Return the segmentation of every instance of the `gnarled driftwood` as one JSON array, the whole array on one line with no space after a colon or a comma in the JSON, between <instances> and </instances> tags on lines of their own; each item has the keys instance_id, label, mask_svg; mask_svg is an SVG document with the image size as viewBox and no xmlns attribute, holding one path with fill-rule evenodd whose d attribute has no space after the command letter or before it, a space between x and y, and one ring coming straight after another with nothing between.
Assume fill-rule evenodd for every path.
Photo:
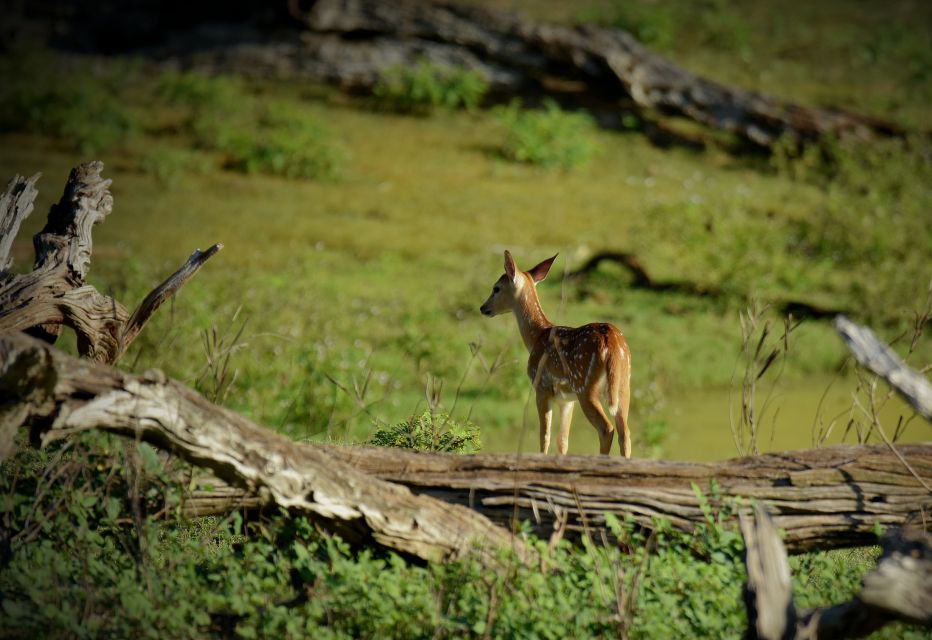
<instances>
[{"instance_id":1,"label":"gnarled driftwood","mask_svg":"<svg viewBox=\"0 0 932 640\"><path fill-rule=\"evenodd\" d=\"M0 299L0 331L21 330L53 343L59 335L63 325L76 331L79 352L86 357L105 362L115 362L126 350L158 307L190 279L209 258L223 247L217 243L205 251L195 251L181 268L149 294L131 316L118 300L100 293L85 281L89 269L92 250L92 228L112 212L113 200L108 188L112 182L101 177L103 162L95 161L80 165L72 170L60 201L50 209L46 225L33 239L36 255L32 272L15 274L8 270L11 264L10 249L21 222L31 213L37 192L35 186L40 174L28 179L16 176L0 199Z\"/></svg>"},{"instance_id":2,"label":"gnarled driftwood","mask_svg":"<svg viewBox=\"0 0 932 640\"><path fill-rule=\"evenodd\" d=\"M900 620L932 628L932 536L927 532L916 528L891 531L881 538L882 553L876 569L864 577L861 593L849 602L808 611L798 611L793 600L790 569L785 549L779 537L777 527L759 503L755 508L753 517L746 513L741 513L741 527L746 547L745 559L748 571L745 593L749 625L746 637L750 640L809 640L864 637L893 620Z\"/></svg>"}]
</instances>

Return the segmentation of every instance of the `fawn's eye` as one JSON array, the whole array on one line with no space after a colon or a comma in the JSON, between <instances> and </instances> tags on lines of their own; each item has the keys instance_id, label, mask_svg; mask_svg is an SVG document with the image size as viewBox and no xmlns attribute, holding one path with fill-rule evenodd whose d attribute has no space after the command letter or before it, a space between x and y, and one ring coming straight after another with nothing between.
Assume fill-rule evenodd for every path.
<instances>
[{"instance_id":1,"label":"fawn's eye","mask_svg":"<svg viewBox=\"0 0 932 640\"><path fill-rule=\"evenodd\" d=\"M493 293L498 293L500 290L500 286L497 285L493 287Z\"/></svg>"}]
</instances>

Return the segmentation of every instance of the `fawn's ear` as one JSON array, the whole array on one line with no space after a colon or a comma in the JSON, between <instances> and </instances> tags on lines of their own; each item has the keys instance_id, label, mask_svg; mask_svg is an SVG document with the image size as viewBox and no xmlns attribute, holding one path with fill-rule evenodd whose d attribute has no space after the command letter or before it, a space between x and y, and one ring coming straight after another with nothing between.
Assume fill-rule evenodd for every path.
<instances>
[{"instance_id":1,"label":"fawn's ear","mask_svg":"<svg viewBox=\"0 0 932 640\"><path fill-rule=\"evenodd\" d=\"M557 254L552 257L543 261L534 267L528 272L535 283L539 283L546 278L552 265L558 254Z\"/></svg>"},{"instance_id":2,"label":"fawn's ear","mask_svg":"<svg viewBox=\"0 0 932 640\"><path fill-rule=\"evenodd\" d=\"M516 279L517 269L516 264L512 256L508 250L504 250L504 264L505 272L512 281Z\"/></svg>"}]
</instances>

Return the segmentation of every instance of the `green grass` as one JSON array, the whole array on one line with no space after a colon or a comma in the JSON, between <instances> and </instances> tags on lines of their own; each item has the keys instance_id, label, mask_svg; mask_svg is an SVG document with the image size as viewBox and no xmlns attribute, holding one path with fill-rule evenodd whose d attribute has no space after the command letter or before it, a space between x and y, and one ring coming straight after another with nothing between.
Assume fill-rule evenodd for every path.
<instances>
[{"instance_id":1,"label":"green grass","mask_svg":"<svg viewBox=\"0 0 932 640\"><path fill-rule=\"evenodd\" d=\"M740 638L746 622L740 587L745 579L741 541L728 505L717 511L705 503L706 519L691 536L677 533L661 521L650 540L627 523L607 518L620 545L603 542L574 547L565 541L553 545L521 535L543 555L542 565L525 566L503 552L500 572L490 572L471 560L422 566L393 555L352 549L338 538L326 536L304 517L288 513L187 519L178 514L182 491L170 478L188 476L184 465L160 457L148 446L98 434L87 434L40 452L24 449L0 465L0 636L85 637L203 638L207 637L552 638L618 637L626 631L629 638L690 637ZM800 607L823 606L848 600L859 590L861 577L875 565L876 548L808 554L791 559L795 597ZM923 631L893 623L872 638L921 638ZM137 517L161 513L163 519Z\"/></svg>"},{"instance_id":2,"label":"green grass","mask_svg":"<svg viewBox=\"0 0 932 640\"><path fill-rule=\"evenodd\" d=\"M524 352L511 318L483 319L477 309L501 271L504 247L525 267L559 250L560 258L539 291L550 318L565 325L607 319L622 328L634 352L633 421L636 455L665 456L664 442L675 441L683 457L719 458L735 454L729 442L729 385L741 377L739 313L752 303L794 299L848 310L889 340L910 330L930 280L932 180L929 158L929 30L928 7L912 3L795 3L775 17L766 3L592 2L586 19L627 25L677 61L715 78L809 103L830 102L891 119L918 130L908 141L862 146L830 143L801 153L785 147L771 158L734 157L714 146L703 152L655 149L639 134L582 129L569 133L599 154L565 172L509 160L507 128L491 111L427 109L416 119L316 86L157 73L131 65L72 60L61 67L35 51L25 74L7 57L0 95L0 175L43 173L36 210L13 247L19 271L32 265L31 242L73 164L100 157L113 181L114 213L96 229L90 282L132 307L194 250L221 240L226 246L149 325L120 365L138 372L155 366L255 420L297 438L459 448L521 430L537 439ZM39 477L56 452L25 453L0 468L0 629L31 629L53 637L80 635L394 637L617 637L621 623L632 622L631 637L739 637L745 620L738 589L744 576L734 532L713 522L695 537L661 534L629 616L619 617L617 586L629 588L642 563L646 541L631 534L629 549L556 547L549 572L516 567L502 577L489 576L470 563L426 568L350 549L293 518L134 521L132 499L153 511L177 504L178 493L150 451L89 436L64 457L77 464L37 502ZM791 560L799 605L820 606L851 598L877 551L868 549L810 554ZM812 321L795 331L783 377L797 386L827 385L847 354L828 323ZM632 289L628 273L608 263L579 283L561 277L601 248L637 253L657 280L688 280L722 290L715 298ZM536 17L566 21L577 17L575 4L520 1ZM3 546L37 504L43 516L35 540ZM922 337L909 361L918 366L932 361L932 339ZM128 489L140 464L147 479L141 496ZM877 637L921 637L920 632L893 626ZM806 443L814 415L795 420ZM921 440L923 424L912 423L908 437ZM590 427L578 418L572 441Z\"/></svg>"},{"instance_id":3,"label":"green grass","mask_svg":"<svg viewBox=\"0 0 932 640\"><path fill-rule=\"evenodd\" d=\"M149 327L123 364L138 369L156 366L193 384L205 361L202 333L239 315L247 320L242 348L229 361L239 373L225 394L227 405L294 436L366 439L376 430L421 415L429 378L444 381L439 408L467 421L489 430L524 423L528 390L523 349L510 319L481 319L476 309L501 271L501 250L508 247L525 267L559 250L555 273L540 287L544 307L554 321L570 325L603 319L621 326L634 350L634 423L653 424L638 444L661 455L663 430L679 435L684 428L666 402L695 389L726 390L733 380L740 349L739 312L751 303L793 299L848 310L890 339L908 330L925 297L932 237L926 223L932 200L927 137L867 146L833 144L800 154L785 148L770 159L734 157L714 147L704 152L655 149L639 134L573 129L583 121L553 108L540 112L510 111L512 124L542 116L572 127L555 137L584 145L556 163L572 164L597 146L597 160L557 173L489 152L509 145L508 131L494 113L438 111L425 119L369 110L368 100L353 100L322 87L154 72L137 66L72 63L84 70L78 89L133 116L133 133L99 140L115 198L115 212L96 230L91 282L131 305L194 250L222 240L226 247ZM88 157L66 133L9 118L0 168L5 175L43 170L39 203L14 249L21 269L30 263L29 235L38 229L70 166ZM717 298L633 290L624 271L607 264L582 282L564 282L561 275L601 248L635 252L657 279L688 280L722 290ZM784 377L828 379L845 357L844 349L825 322L806 322L796 333ZM713 14L733 12L765 50L780 49L791 33L764 31L758 10L715 3ZM59 87L36 98L27 77L4 87L23 105L67 104L52 72L38 86ZM677 31L668 50L723 58L722 48ZM852 17L831 37L848 47L871 34ZM906 113L924 99L912 81L895 92ZM897 48L872 63L891 74L900 74L903 59ZM847 59L828 56L806 69L847 73ZM862 85L832 83L844 104L859 97ZM925 337L911 360L920 365L931 360L932 343ZM797 82L784 96L808 100L807 86ZM730 56L721 73L744 69L744 58ZM568 18L546 2L533 9L548 17ZM727 401L722 403L721 429L728 430ZM30 64L51 64L41 51ZM803 73L804 58L793 61L794 73ZM891 14L902 24L904 12L896 5ZM910 121L900 110L882 114ZM353 390L368 378L365 395ZM95 121L77 111L75 122ZM544 146L537 134L530 148Z\"/></svg>"}]
</instances>

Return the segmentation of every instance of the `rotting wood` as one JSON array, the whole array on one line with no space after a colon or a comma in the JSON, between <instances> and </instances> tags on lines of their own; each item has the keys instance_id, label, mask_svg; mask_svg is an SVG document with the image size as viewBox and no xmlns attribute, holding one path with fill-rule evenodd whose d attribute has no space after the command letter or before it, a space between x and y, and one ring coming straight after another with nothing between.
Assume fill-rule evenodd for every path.
<instances>
[{"instance_id":1,"label":"rotting wood","mask_svg":"<svg viewBox=\"0 0 932 640\"><path fill-rule=\"evenodd\" d=\"M809 611L798 611L793 600L790 569L785 548L779 537L777 526L759 502L755 507L753 516L745 512L741 513L740 520L746 548L745 557L748 573L744 594L748 613L748 629L746 637L752 640L813 640L835 638L856 638L866 636L895 619L932 628L932 534L917 528L893 530L884 535L880 541L883 551L874 570L865 576L861 592L852 601Z\"/></svg>"},{"instance_id":2,"label":"rotting wood","mask_svg":"<svg viewBox=\"0 0 932 640\"><path fill-rule=\"evenodd\" d=\"M21 222L32 212L38 174L27 180L16 176L0 199L0 229L6 234L0 240L0 316L0 331L21 330L54 344L64 325L76 331L78 349L82 356L111 363L119 359L162 303L176 293L222 245L217 243L205 251L196 251L180 269L154 290L131 315L119 301L100 293L92 286L85 284L92 254L92 229L112 212L113 202L109 189L112 180L101 178L103 163L95 160L78 166L72 170L61 199L50 209L46 225L33 239L36 255L32 271L17 275L9 271L12 242Z\"/></svg>"},{"instance_id":3,"label":"rotting wood","mask_svg":"<svg viewBox=\"0 0 932 640\"><path fill-rule=\"evenodd\" d=\"M485 518L510 530L517 521L528 521L533 531L545 539L563 518L570 534L604 529L606 512L650 528L656 518L666 518L678 529L689 531L705 520L698 488L715 508L736 497L766 501L792 552L873 543L876 525L899 526L912 522L930 522L922 515L932 512L932 496L885 446L839 446L706 463L623 459L605 456L477 455L426 454L398 449L329 446L291 442L207 401L190 390L155 373L140 378L71 357L12 333L0 338L0 397L6 398L6 423L27 424L46 441L89 427L140 436L218 474L221 479L239 486L241 494L226 489L214 503L204 491L195 494L198 514L229 510L234 505L276 492L276 503L324 511L336 527L343 512L359 534L361 513L373 530L384 521L389 532L372 535L381 543L404 545L391 536L403 538L434 532L451 535L446 526L419 520L405 496L400 512L391 506L394 493L367 492L366 476L403 486L412 493L478 511ZM932 444L898 445L898 451L922 478L932 478ZM463 514L451 507L453 530L467 531ZM354 474L347 490L341 478L351 470ZM443 544L459 546L455 536ZM419 537L411 546L426 544Z\"/></svg>"},{"instance_id":4,"label":"rotting wood","mask_svg":"<svg viewBox=\"0 0 932 640\"><path fill-rule=\"evenodd\" d=\"M139 377L102 364L72 357L32 337L16 332L0 333L0 430L28 425L33 441L42 444L88 430L106 431L141 440L171 452L193 464L208 469L227 482L241 487L264 503L270 502L306 515L351 542L378 546L430 562L474 557L490 566L496 564L500 547L512 547L523 560L532 560L532 553L508 532L473 510L410 492L408 488L374 478L331 456L329 451L319 447L301 446L226 409L212 404L199 394L153 370Z\"/></svg>"},{"instance_id":5,"label":"rotting wood","mask_svg":"<svg viewBox=\"0 0 932 640\"><path fill-rule=\"evenodd\" d=\"M636 255L628 252L606 250L594 253L583 265L567 274L569 278L578 280L597 270L603 262L609 262L620 265L630 273L633 279L631 285L636 288L640 288L655 291L670 291L694 295L709 296L716 296L721 295L720 289L712 285L703 285L699 283L688 281L659 281L650 274L640 258Z\"/></svg>"}]
</instances>

